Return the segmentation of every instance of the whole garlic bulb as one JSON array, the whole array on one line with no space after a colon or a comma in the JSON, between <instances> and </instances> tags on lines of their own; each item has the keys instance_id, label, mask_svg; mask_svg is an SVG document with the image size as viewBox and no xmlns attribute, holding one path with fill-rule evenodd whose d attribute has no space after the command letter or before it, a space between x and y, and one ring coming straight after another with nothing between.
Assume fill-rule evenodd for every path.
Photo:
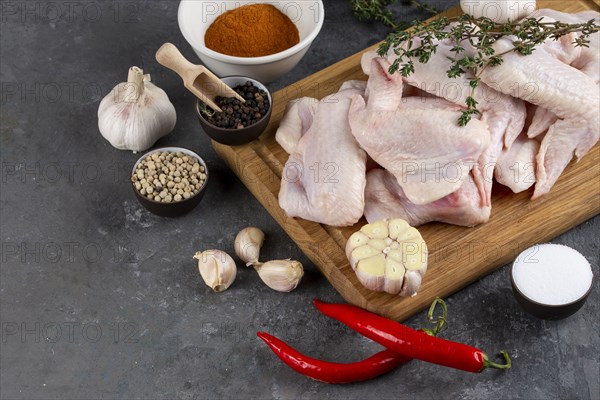
<instances>
[{"instance_id":1,"label":"whole garlic bulb","mask_svg":"<svg viewBox=\"0 0 600 400\"><path fill-rule=\"evenodd\" d=\"M176 123L176 112L168 97L164 91L150 82L149 75L145 76L139 67L130 67L127 82L120 83L101 101L98 111L98 125L102 136L110 142L115 148L123 150L142 151L149 149L157 140L172 131Z\"/></svg>"},{"instance_id":2,"label":"whole garlic bulb","mask_svg":"<svg viewBox=\"0 0 600 400\"><path fill-rule=\"evenodd\" d=\"M516 21L526 17L536 9L536 0L460 0L462 11L476 18L483 17L489 18L498 23L506 23L510 21Z\"/></svg>"},{"instance_id":3,"label":"whole garlic bulb","mask_svg":"<svg viewBox=\"0 0 600 400\"><path fill-rule=\"evenodd\" d=\"M260 250L263 244L265 236L263 232L259 228L253 227L247 227L238 233L234 243L235 251L238 257L249 266L259 262Z\"/></svg>"},{"instance_id":4,"label":"whole garlic bulb","mask_svg":"<svg viewBox=\"0 0 600 400\"><path fill-rule=\"evenodd\" d=\"M302 264L299 262L288 259L286 260L275 260L264 263L259 263L254 265L255 269L265 284L274 290L282 292L289 292L295 289L303 276L304 272Z\"/></svg>"},{"instance_id":5,"label":"whole garlic bulb","mask_svg":"<svg viewBox=\"0 0 600 400\"><path fill-rule=\"evenodd\" d=\"M237 270L235 262L228 254L220 250L207 250L203 252L197 252L193 258L198 260L198 267L200 274L206 285L210 287L216 292L221 292L227 289L235 281Z\"/></svg>"},{"instance_id":6,"label":"whole garlic bulb","mask_svg":"<svg viewBox=\"0 0 600 400\"><path fill-rule=\"evenodd\" d=\"M407 222L401 219L379 221L365 225L350 237L346 245L346 255L359 280L366 288L376 291L384 291L391 294L398 294L402 296L412 296L416 294L427 269L427 259L428 253L426 244L417 229L409 226Z\"/></svg>"}]
</instances>

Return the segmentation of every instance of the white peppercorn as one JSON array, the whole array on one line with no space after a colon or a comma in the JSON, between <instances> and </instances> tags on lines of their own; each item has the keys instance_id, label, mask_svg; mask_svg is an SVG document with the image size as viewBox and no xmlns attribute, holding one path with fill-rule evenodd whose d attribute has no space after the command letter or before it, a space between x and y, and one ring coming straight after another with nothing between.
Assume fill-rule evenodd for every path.
<instances>
[{"instance_id":1,"label":"white peppercorn","mask_svg":"<svg viewBox=\"0 0 600 400\"><path fill-rule=\"evenodd\" d=\"M136 168L131 177L134 188L141 195L151 200L165 203L186 200L197 194L204 185L206 180L205 168L196 158L180 152L175 153L169 152L155 152L143 158Z\"/></svg>"}]
</instances>

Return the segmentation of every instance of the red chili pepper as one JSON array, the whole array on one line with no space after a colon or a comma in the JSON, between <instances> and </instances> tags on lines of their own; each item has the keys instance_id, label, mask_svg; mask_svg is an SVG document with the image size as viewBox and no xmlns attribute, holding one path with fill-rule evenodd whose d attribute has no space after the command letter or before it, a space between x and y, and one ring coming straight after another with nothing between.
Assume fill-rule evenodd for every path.
<instances>
[{"instance_id":1,"label":"red chili pepper","mask_svg":"<svg viewBox=\"0 0 600 400\"><path fill-rule=\"evenodd\" d=\"M271 335L264 332L257 332L257 336L263 340L271 349L284 363L297 372L316 380L332 384L339 384L363 381L368 380L387 373L410 360L410 358L393 352L386 349L364 360L358 362L346 364L330 362L312 358L302 354L281 340Z\"/></svg>"},{"instance_id":2,"label":"red chili pepper","mask_svg":"<svg viewBox=\"0 0 600 400\"><path fill-rule=\"evenodd\" d=\"M471 346L438 338L410 328L357 307L344 304L329 304L314 299L315 305L319 311L328 316L341 322L361 334L383 345L393 351L408 357L470 372L478 373L487 368L508 369L511 365L510 359L504 350L502 354L506 360L506 364L497 364L491 361L483 351Z\"/></svg>"},{"instance_id":3,"label":"red chili pepper","mask_svg":"<svg viewBox=\"0 0 600 400\"><path fill-rule=\"evenodd\" d=\"M387 373L410 360L410 358L387 349L361 361L348 364L334 363L312 358L302 354L278 338L263 332L256 333L285 364L299 373L319 381L336 384L356 382L368 380ZM431 335L436 335L447 327L447 311L445 303L440 299L436 299L429 308L428 319L435 324L435 328L422 330ZM442 315L434 321L433 314L438 303L442 308Z\"/></svg>"}]
</instances>

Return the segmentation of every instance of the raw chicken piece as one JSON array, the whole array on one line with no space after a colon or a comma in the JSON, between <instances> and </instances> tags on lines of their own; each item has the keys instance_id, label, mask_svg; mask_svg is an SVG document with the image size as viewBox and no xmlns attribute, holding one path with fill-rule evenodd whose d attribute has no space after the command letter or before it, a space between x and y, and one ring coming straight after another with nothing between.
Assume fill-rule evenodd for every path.
<instances>
[{"instance_id":1,"label":"raw chicken piece","mask_svg":"<svg viewBox=\"0 0 600 400\"><path fill-rule=\"evenodd\" d=\"M395 177L385 170L379 168L368 171L366 175L365 202L364 214L368 222L374 222L379 220L399 218L406 220L412 226L416 227L424 223L420 218L416 218L409 215L407 208L413 205L405 196ZM426 205L416 207L426 207Z\"/></svg>"},{"instance_id":2,"label":"raw chicken piece","mask_svg":"<svg viewBox=\"0 0 600 400\"><path fill-rule=\"evenodd\" d=\"M583 156L600 138L600 118L598 111L600 93L595 81L580 71L562 62L560 58L565 58L572 51L573 45L565 41L558 41L550 45L551 51L542 45L530 56L522 56L513 52L504 55L504 61L501 65L484 70L480 76L485 83L494 84L506 93L514 92L515 87L520 89L517 94L526 100L553 113L560 119L551 126L543 140L537 159L536 189L533 198L537 198L549 191L571 159L574 153L579 157ZM496 52L501 53L512 48L512 38L501 38L494 45ZM534 91L528 92L524 89L535 82ZM563 56L559 57L560 52L559 45L564 46Z\"/></svg>"},{"instance_id":3,"label":"raw chicken piece","mask_svg":"<svg viewBox=\"0 0 600 400\"><path fill-rule=\"evenodd\" d=\"M523 101L501 93L484 84L480 84L476 90L474 96L480 103L478 107L482 111L481 120L488 125L490 137L490 145L482 154L473 170L474 179L485 205L491 205L491 192L493 181L493 173L496 161L503 147L509 147L523 129L526 116L526 109ZM427 64L421 64L415 60L415 72L403 79L409 84L464 107L466 99L471 93L468 79L470 75L466 74L457 78L448 78L447 71L451 66L452 46L449 41L440 41L436 52L431 58ZM370 73L371 67L367 66L371 59L379 57L374 51L363 54L362 66L366 73ZM393 60L396 56L392 49L387 58ZM417 46L420 42L415 38L412 46Z\"/></svg>"},{"instance_id":4,"label":"raw chicken piece","mask_svg":"<svg viewBox=\"0 0 600 400\"><path fill-rule=\"evenodd\" d=\"M536 158L541 144L535 139L529 139L525 133L522 133L515 141L510 149L504 149L501 153L496 164L494 175L498 183L508 187L515 193L519 193L528 189L536 182L535 176L536 168Z\"/></svg>"},{"instance_id":5,"label":"raw chicken piece","mask_svg":"<svg viewBox=\"0 0 600 400\"><path fill-rule=\"evenodd\" d=\"M573 33L562 37L559 41L548 41L544 44L544 48L562 62L580 70L594 80L596 84L600 83L600 34L595 34L590 37L590 48L570 46L579 34ZM579 23L586 22L592 19L600 20L600 13L593 11L589 11L578 14L563 13L555 10L547 9L541 9L534 12L531 17L536 18L545 17L546 20L559 20L566 23ZM558 120L558 117L550 111L542 107L538 107L535 113L534 118L529 128L528 137L532 138L544 132Z\"/></svg>"},{"instance_id":6,"label":"raw chicken piece","mask_svg":"<svg viewBox=\"0 0 600 400\"><path fill-rule=\"evenodd\" d=\"M358 145L351 133L348 121L348 113L352 96L362 97L363 90L352 87L327 97L319 102L312 117L312 123L303 134L297 131L304 129L305 125L296 123L296 131L285 135L292 137L300 137L292 151L283 171L279 199L280 207L291 217L299 217L309 220L334 226L349 226L357 222L363 216L364 202L364 190L366 183L366 154Z\"/></svg>"},{"instance_id":7,"label":"raw chicken piece","mask_svg":"<svg viewBox=\"0 0 600 400\"><path fill-rule=\"evenodd\" d=\"M504 143L506 128L506 118L499 118L488 112L483 114L482 121L488 124L490 135L490 143L481 155L477 161L477 166L472 171L474 181L479 190L484 206L491 206L491 195L494 175L494 171L496 167L497 161L504 147ZM473 123L472 120L469 124Z\"/></svg>"},{"instance_id":8,"label":"raw chicken piece","mask_svg":"<svg viewBox=\"0 0 600 400\"><path fill-rule=\"evenodd\" d=\"M318 100L309 97L305 97L289 102L275 136L276 140L288 154L291 154L295 149L300 139L308 130L312 124L314 115L318 104Z\"/></svg>"},{"instance_id":9,"label":"raw chicken piece","mask_svg":"<svg viewBox=\"0 0 600 400\"><path fill-rule=\"evenodd\" d=\"M536 105L532 120L530 124L527 132L527 136L532 139L547 131L558 119L556 115L550 111L544 108Z\"/></svg>"},{"instance_id":10,"label":"raw chicken piece","mask_svg":"<svg viewBox=\"0 0 600 400\"><path fill-rule=\"evenodd\" d=\"M457 190L468 176L471 169L489 142L489 133L485 124L475 119L469 126L461 128L457 124L459 112L445 109L433 100L429 107L415 108L404 108L402 101L402 80L398 74L390 75L387 72L388 65L386 60L378 58L372 60L371 73L367 87L368 106L362 97L357 96L353 99L349 118L353 134L361 146L376 162L394 175L410 200L416 204L426 204L439 199ZM412 102L414 106L420 105L421 99ZM431 104L437 109L431 113Z\"/></svg>"},{"instance_id":11,"label":"raw chicken piece","mask_svg":"<svg viewBox=\"0 0 600 400\"><path fill-rule=\"evenodd\" d=\"M537 170L536 177L537 181L534 193L532 199L535 199L549 192L552 187L566 167L575 155L579 161L595 144L599 138L598 129L586 126L580 120L570 119L565 119L558 121L550 127L541 144L540 150L536 158L537 166Z\"/></svg>"},{"instance_id":12,"label":"raw chicken piece","mask_svg":"<svg viewBox=\"0 0 600 400\"><path fill-rule=\"evenodd\" d=\"M301 137L303 136L313 123L313 117L320 102L316 99L307 97L289 101L279 127L276 133L276 140L288 154L292 153ZM327 102L337 102L339 93L350 90L349 94L364 94L366 87L366 81L354 80L343 82L338 92L327 97ZM345 93L340 96L346 96Z\"/></svg>"},{"instance_id":13,"label":"raw chicken piece","mask_svg":"<svg viewBox=\"0 0 600 400\"><path fill-rule=\"evenodd\" d=\"M450 51L453 46L449 41L438 41L437 49L427 64L422 64L415 60L415 72L403 79L407 84L463 107L467 97L471 95L469 83L470 74L466 74L456 78L448 78L447 73L452 63L450 59L455 54ZM523 101L501 93L482 83L475 91L474 95L479 103L478 107L486 121L503 131L497 134L502 135L505 147L510 147L514 139L519 135L523 128L526 115L525 105ZM374 50L363 54L361 64L364 72L369 76L371 67L371 59L380 58ZM396 56L392 48L386 57L390 63ZM413 47L420 45L419 39L413 39ZM496 136L495 132L491 132L492 136Z\"/></svg>"},{"instance_id":14,"label":"raw chicken piece","mask_svg":"<svg viewBox=\"0 0 600 400\"><path fill-rule=\"evenodd\" d=\"M482 201L477 188L472 178L466 179L461 187L455 192L437 201L423 205L416 205L408 200L394 176L381 168L367 172L367 184L365 192L365 216L369 222L387 218L401 218L407 220L411 226L419 226L429 222L436 221L465 226L474 226L489 221L491 207L481 205Z\"/></svg>"},{"instance_id":15,"label":"raw chicken piece","mask_svg":"<svg viewBox=\"0 0 600 400\"><path fill-rule=\"evenodd\" d=\"M366 91L367 86L367 82L363 80L352 80L348 81L345 81L341 86L338 92L339 93L348 90L355 91L362 94Z\"/></svg>"},{"instance_id":16,"label":"raw chicken piece","mask_svg":"<svg viewBox=\"0 0 600 400\"><path fill-rule=\"evenodd\" d=\"M570 61L566 60L560 60L580 70L587 75L598 84L600 83L600 33L596 33L590 36L590 43L588 48L573 47L575 52L579 52L578 56L574 59ZM576 14L571 14L549 9L541 9L534 12L531 17L536 18L545 17L566 23L575 24L589 22L592 18L596 20L597 25L600 21L600 13L591 10Z\"/></svg>"}]
</instances>

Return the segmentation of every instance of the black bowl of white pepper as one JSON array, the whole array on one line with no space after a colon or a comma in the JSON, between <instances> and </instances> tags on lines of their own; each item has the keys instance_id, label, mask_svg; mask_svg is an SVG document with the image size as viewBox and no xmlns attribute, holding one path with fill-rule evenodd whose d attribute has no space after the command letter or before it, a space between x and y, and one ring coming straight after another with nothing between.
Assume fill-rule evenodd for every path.
<instances>
[{"instance_id":1,"label":"black bowl of white pepper","mask_svg":"<svg viewBox=\"0 0 600 400\"><path fill-rule=\"evenodd\" d=\"M229 76L220 79L238 93L246 102L242 102L232 97L217 97L214 102L221 108L221 112L214 111L201 101L197 100L196 107L200 125L209 137L219 143L234 146L246 144L259 137L267 128L272 112L272 97L267 87L258 81L247 77L239 76Z\"/></svg>"},{"instance_id":2,"label":"black bowl of white pepper","mask_svg":"<svg viewBox=\"0 0 600 400\"><path fill-rule=\"evenodd\" d=\"M141 204L149 211L157 215L165 217L177 217L187 213L197 206L203 197L208 180L208 169L206 163L196 153L183 148L169 147L153 150L143 155L135 164L132 171L131 181L134 192Z\"/></svg>"}]
</instances>

